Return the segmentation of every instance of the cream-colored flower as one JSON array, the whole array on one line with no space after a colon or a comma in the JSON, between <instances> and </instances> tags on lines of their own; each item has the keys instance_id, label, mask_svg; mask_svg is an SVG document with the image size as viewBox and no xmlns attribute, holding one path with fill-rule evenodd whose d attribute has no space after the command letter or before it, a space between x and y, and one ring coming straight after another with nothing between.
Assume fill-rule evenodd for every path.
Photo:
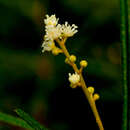
<instances>
[{"instance_id":1,"label":"cream-colored flower","mask_svg":"<svg viewBox=\"0 0 130 130\"><path fill-rule=\"evenodd\" d=\"M61 25L59 24L56 26L46 26L45 32L46 30L46 35L49 39L54 40L60 37L61 35Z\"/></svg>"},{"instance_id":2,"label":"cream-colored flower","mask_svg":"<svg viewBox=\"0 0 130 130\"><path fill-rule=\"evenodd\" d=\"M55 45L53 41L49 40L45 40L42 45L43 49L42 52L49 51L51 51L54 47Z\"/></svg>"},{"instance_id":3,"label":"cream-colored flower","mask_svg":"<svg viewBox=\"0 0 130 130\"><path fill-rule=\"evenodd\" d=\"M57 19L55 15L50 15L52 16L46 15L46 19L44 21L45 25L48 26L53 25L51 26L56 26L58 23L58 19L59 21L58 17Z\"/></svg>"},{"instance_id":4,"label":"cream-colored flower","mask_svg":"<svg viewBox=\"0 0 130 130\"><path fill-rule=\"evenodd\" d=\"M52 50L55 46L54 40L59 39L57 38L62 39L62 37L70 37L74 35L77 31L77 26L73 24L71 27L68 23L69 22L65 22L65 24L64 25L58 24L58 20L60 20L54 15L48 16L50 15L46 15L46 19L44 21L45 25L45 29L46 35L45 33L44 41L42 45L43 49L42 52L48 51L52 51Z\"/></svg>"},{"instance_id":5,"label":"cream-colored flower","mask_svg":"<svg viewBox=\"0 0 130 130\"><path fill-rule=\"evenodd\" d=\"M76 73L73 74L69 73L69 80L71 84L77 84L80 80L80 76Z\"/></svg>"},{"instance_id":6,"label":"cream-colored flower","mask_svg":"<svg viewBox=\"0 0 130 130\"><path fill-rule=\"evenodd\" d=\"M62 25L62 32L65 37L71 37L76 33L78 32L77 28L79 28L74 24L73 23L71 27L68 23L69 22L64 22L66 23Z\"/></svg>"}]
</instances>

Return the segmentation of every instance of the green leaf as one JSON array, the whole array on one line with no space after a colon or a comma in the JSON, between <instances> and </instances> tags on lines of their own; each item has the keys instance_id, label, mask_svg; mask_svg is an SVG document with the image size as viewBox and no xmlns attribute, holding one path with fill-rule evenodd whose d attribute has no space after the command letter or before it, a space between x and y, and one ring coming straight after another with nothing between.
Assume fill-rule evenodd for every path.
<instances>
[{"instance_id":1,"label":"green leaf","mask_svg":"<svg viewBox=\"0 0 130 130\"><path fill-rule=\"evenodd\" d=\"M19 118L15 117L12 116L4 113L0 112L0 121L13 125L18 126L24 128L26 128L32 130L32 128L23 120Z\"/></svg>"},{"instance_id":2,"label":"green leaf","mask_svg":"<svg viewBox=\"0 0 130 130\"><path fill-rule=\"evenodd\" d=\"M41 123L39 123L35 120L22 110L21 109L17 109L15 110L18 115L25 121L33 128L36 130L48 130L46 128L41 125L39 124Z\"/></svg>"}]
</instances>

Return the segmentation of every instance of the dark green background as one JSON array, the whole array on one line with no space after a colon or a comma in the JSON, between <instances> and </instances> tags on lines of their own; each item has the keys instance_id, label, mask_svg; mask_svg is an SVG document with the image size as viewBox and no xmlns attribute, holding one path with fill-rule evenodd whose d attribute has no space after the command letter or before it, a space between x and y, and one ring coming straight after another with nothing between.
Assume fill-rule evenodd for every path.
<instances>
[{"instance_id":1,"label":"dark green background","mask_svg":"<svg viewBox=\"0 0 130 130\"><path fill-rule=\"evenodd\" d=\"M72 68L64 63L65 58L63 55L55 56L49 53L42 54L42 50L41 45L43 41L44 31L44 19L46 14L56 14L61 24L67 21L71 24L75 24L78 25L78 33L68 40L66 44L68 49L71 54L75 54L77 57L77 63L79 67L80 60L85 59L88 61L88 66L84 71L84 77L88 86L94 86L96 92L100 94L100 100L96 102L100 114L105 128L105 130L121 130L122 112L122 98L120 56L120 9L118 0L67 0L0 0L0 111L15 115L13 109L20 108L27 112L42 124L43 124L51 130L98 130L98 128L89 105L83 93L80 88L72 89L69 86L68 77L68 73L73 73ZM22 129L11 126L1 122L0 125L0 130L22 130Z\"/></svg>"}]
</instances>

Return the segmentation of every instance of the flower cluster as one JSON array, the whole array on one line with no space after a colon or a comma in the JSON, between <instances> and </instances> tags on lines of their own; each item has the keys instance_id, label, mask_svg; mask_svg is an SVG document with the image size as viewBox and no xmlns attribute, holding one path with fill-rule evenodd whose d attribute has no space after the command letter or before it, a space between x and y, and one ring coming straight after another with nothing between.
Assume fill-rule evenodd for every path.
<instances>
[{"instance_id":1,"label":"flower cluster","mask_svg":"<svg viewBox=\"0 0 130 130\"><path fill-rule=\"evenodd\" d=\"M65 22L65 24L62 24L62 25L58 23L59 19L58 17L57 19L55 15L48 16L50 15L46 15L46 19L44 20L45 26L45 33L46 33L44 37L44 41L42 45L43 49L42 52L47 51L51 51L52 53L52 54L56 55L63 52L62 48L60 48L55 45L55 41L56 43L58 39L61 43L61 41L68 37L72 37L74 34L78 32L77 28L78 28L75 24L69 25L68 22ZM70 72L68 76L68 79L70 83L71 88L76 88L77 86L81 86L81 79L80 75L82 72L83 68L87 67L88 64L86 60L81 60L80 63L80 69L78 70L79 71L72 74ZM65 60L66 63L72 66L75 64L76 60L76 56L74 55L69 55ZM99 99L99 95L98 94L94 94L94 89L93 87L89 87L87 88L89 92L91 97L95 100Z\"/></svg>"},{"instance_id":2,"label":"flower cluster","mask_svg":"<svg viewBox=\"0 0 130 130\"><path fill-rule=\"evenodd\" d=\"M72 26L67 23L69 22L64 22L66 23L62 25L58 23L59 19L54 15L48 16L50 15L46 15L46 19L44 20L45 26L45 33L46 33L44 37L44 41L42 45L43 49L42 52L48 51L57 52L54 54L57 54L61 52L62 51L58 49L54 49L56 48L55 43L54 41L58 39L62 40L63 39L68 37L72 37L74 34L78 32L77 29L78 28L74 23ZM53 50L53 49L58 50L58 52L54 51Z\"/></svg>"},{"instance_id":3,"label":"flower cluster","mask_svg":"<svg viewBox=\"0 0 130 130\"><path fill-rule=\"evenodd\" d=\"M78 28L75 24L69 25L68 22L65 22L65 24L62 24L62 25L57 22L59 22L59 18L55 18L57 17L54 15L48 16L50 15L46 15L46 17L44 21L45 25L45 32L44 41L42 45L43 49L42 52L49 51L53 52L52 53L52 54L57 55L60 53L66 53L67 50L62 51L64 50L62 49L65 48L65 45L62 45L63 48L60 48L56 46L55 42L61 42L65 39L69 37L71 37L76 33L78 32L77 28ZM70 83L71 88L76 88L77 86L81 86L81 74L83 70L83 68L87 67L88 63L86 60L81 60L80 63L80 67L79 71L78 68L73 74L69 73L68 78L68 79ZM65 64L66 63L70 65L75 68L75 64L76 60L77 59L75 55L70 55L68 52L67 56L68 55L65 60ZM87 88L91 96L94 100L96 100L100 97L99 96L98 94L94 94L94 89L93 87L89 87Z\"/></svg>"},{"instance_id":4,"label":"flower cluster","mask_svg":"<svg viewBox=\"0 0 130 130\"><path fill-rule=\"evenodd\" d=\"M65 55L66 59L65 58L65 63L69 65L73 68L74 72L74 73L71 74L70 72L68 75L68 79L70 83L70 87L73 88L81 87L84 92L86 97L88 100L93 111L97 122L100 129L103 130L104 130L101 120L96 107L95 101L99 99L100 98L99 94L95 93L94 92L94 87L87 87L82 74L84 68L88 66L88 62L85 60L81 60L80 63L80 68L78 68L78 66L76 64L77 57L74 55L69 53L66 47L66 44L65 44L68 37L72 37L74 34L78 32L77 29L78 28L75 24L69 25L68 22L65 22L65 24L62 24L62 25L58 23L59 21L59 19L54 15L48 16L50 15L46 15L46 17L44 21L45 25L45 32L44 41L42 45L43 49L42 52L49 51L51 51L53 55L59 55L57 54L62 53Z\"/></svg>"}]
</instances>

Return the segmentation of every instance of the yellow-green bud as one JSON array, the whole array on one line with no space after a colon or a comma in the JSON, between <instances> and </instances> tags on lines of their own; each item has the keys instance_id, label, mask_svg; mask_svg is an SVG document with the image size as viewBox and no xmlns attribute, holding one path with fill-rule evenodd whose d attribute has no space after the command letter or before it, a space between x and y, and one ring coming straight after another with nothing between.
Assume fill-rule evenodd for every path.
<instances>
[{"instance_id":1,"label":"yellow-green bud","mask_svg":"<svg viewBox=\"0 0 130 130\"><path fill-rule=\"evenodd\" d=\"M71 55L69 58L69 59L71 62L75 62L76 60L76 56L75 55Z\"/></svg>"},{"instance_id":2,"label":"yellow-green bud","mask_svg":"<svg viewBox=\"0 0 130 130\"><path fill-rule=\"evenodd\" d=\"M57 55L63 51L59 48L55 47L52 49L52 54L55 55Z\"/></svg>"},{"instance_id":3,"label":"yellow-green bud","mask_svg":"<svg viewBox=\"0 0 130 130\"><path fill-rule=\"evenodd\" d=\"M93 94L94 92L94 87L90 87L92 86L88 87L88 90L90 94Z\"/></svg>"},{"instance_id":4,"label":"yellow-green bud","mask_svg":"<svg viewBox=\"0 0 130 130\"><path fill-rule=\"evenodd\" d=\"M99 99L100 98L99 94L94 94L93 98L95 101Z\"/></svg>"},{"instance_id":5,"label":"yellow-green bud","mask_svg":"<svg viewBox=\"0 0 130 130\"><path fill-rule=\"evenodd\" d=\"M66 65L67 64L71 63L70 62L67 57L65 60Z\"/></svg>"},{"instance_id":6,"label":"yellow-green bud","mask_svg":"<svg viewBox=\"0 0 130 130\"><path fill-rule=\"evenodd\" d=\"M82 60L80 63L80 66L83 67L87 67L88 63L86 60Z\"/></svg>"},{"instance_id":7,"label":"yellow-green bud","mask_svg":"<svg viewBox=\"0 0 130 130\"><path fill-rule=\"evenodd\" d=\"M74 84L70 84L70 87L73 88L73 89L79 87L75 84L74 86Z\"/></svg>"}]
</instances>

